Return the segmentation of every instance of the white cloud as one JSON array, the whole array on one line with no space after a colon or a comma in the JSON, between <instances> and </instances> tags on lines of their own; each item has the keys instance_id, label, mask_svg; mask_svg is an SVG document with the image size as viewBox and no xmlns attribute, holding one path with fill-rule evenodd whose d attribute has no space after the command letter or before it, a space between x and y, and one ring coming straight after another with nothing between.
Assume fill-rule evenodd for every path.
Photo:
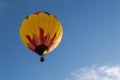
<instances>
[{"instance_id":1,"label":"white cloud","mask_svg":"<svg viewBox=\"0 0 120 80\"><path fill-rule=\"evenodd\" d=\"M67 76L69 77L64 80L120 80L120 66L104 66L96 67L98 66L94 66L90 67L86 67L78 69L71 73L69 74L71 75Z\"/></svg>"}]
</instances>

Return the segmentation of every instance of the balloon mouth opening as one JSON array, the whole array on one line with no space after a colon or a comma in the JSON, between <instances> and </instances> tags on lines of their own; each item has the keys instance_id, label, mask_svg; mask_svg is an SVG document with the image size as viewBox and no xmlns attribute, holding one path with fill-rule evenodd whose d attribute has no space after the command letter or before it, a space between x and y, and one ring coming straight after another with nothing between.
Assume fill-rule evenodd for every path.
<instances>
[{"instance_id":1,"label":"balloon mouth opening","mask_svg":"<svg viewBox=\"0 0 120 80\"><path fill-rule=\"evenodd\" d=\"M46 45L42 44L43 45L39 45L35 47L35 52L39 55L41 56L45 54L45 51L49 52L48 51L49 49Z\"/></svg>"}]
</instances>

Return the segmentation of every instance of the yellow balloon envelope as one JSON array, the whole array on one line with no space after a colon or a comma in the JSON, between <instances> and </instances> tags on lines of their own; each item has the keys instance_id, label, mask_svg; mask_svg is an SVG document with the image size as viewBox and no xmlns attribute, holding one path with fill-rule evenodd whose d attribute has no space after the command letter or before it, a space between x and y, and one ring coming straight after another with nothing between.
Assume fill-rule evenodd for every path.
<instances>
[{"instance_id":1,"label":"yellow balloon envelope","mask_svg":"<svg viewBox=\"0 0 120 80\"><path fill-rule=\"evenodd\" d=\"M42 56L46 55L47 54L56 48L60 42L63 34L63 31L62 26L59 20L53 15L49 13L45 12L36 12L34 13L33 13L26 17L23 21L20 28L20 36L25 46L34 52L40 55L41 56L41 61L44 61L44 58Z\"/></svg>"}]
</instances>

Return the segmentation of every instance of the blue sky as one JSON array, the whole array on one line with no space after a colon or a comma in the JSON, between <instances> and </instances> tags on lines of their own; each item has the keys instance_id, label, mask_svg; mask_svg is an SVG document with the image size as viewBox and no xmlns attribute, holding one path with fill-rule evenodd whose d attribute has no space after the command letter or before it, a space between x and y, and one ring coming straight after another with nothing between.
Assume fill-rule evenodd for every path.
<instances>
[{"instance_id":1,"label":"blue sky","mask_svg":"<svg viewBox=\"0 0 120 80\"><path fill-rule=\"evenodd\" d=\"M69 73L70 73L74 70L88 66L96 65L100 66L107 65L107 66L114 65L119 65L120 63L120 8L120 0L67 0L69 1L63 0L33 0L0 0L0 45L1 43L0 50L0 80L65 80ZM33 53L24 46L20 38L19 33L20 25L23 19L28 15L37 11L44 11L49 12L57 16L61 22L62 23L64 32L62 40L60 44L54 51L44 57L46 59L44 63L40 63L38 55ZM78 79L81 80L83 79Z\"/></svg>"}]
</instances>

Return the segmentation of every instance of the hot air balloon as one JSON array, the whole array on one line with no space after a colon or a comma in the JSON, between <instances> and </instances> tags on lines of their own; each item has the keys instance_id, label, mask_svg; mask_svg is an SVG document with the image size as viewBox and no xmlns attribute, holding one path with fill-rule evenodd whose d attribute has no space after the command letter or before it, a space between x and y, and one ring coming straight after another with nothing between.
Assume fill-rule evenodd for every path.
<instances>
[{"instance_id":1,"label":"hot air balloon","mask_svg":"<svg viewBox=\"0 0 120 80\"><path fill-rule=\"evenodd\" d=\"M48 54L49 53L57 47L61 40L62 39L63 31L61 23L54 15L47 12L36 12L34 13L33 13L26 17L22 22L20 28L20 35L21 39L25 46L31 50L32 51L41 56L40 60L42 63L44 60L44 55Z\"/></svg>"}]
</instances>

